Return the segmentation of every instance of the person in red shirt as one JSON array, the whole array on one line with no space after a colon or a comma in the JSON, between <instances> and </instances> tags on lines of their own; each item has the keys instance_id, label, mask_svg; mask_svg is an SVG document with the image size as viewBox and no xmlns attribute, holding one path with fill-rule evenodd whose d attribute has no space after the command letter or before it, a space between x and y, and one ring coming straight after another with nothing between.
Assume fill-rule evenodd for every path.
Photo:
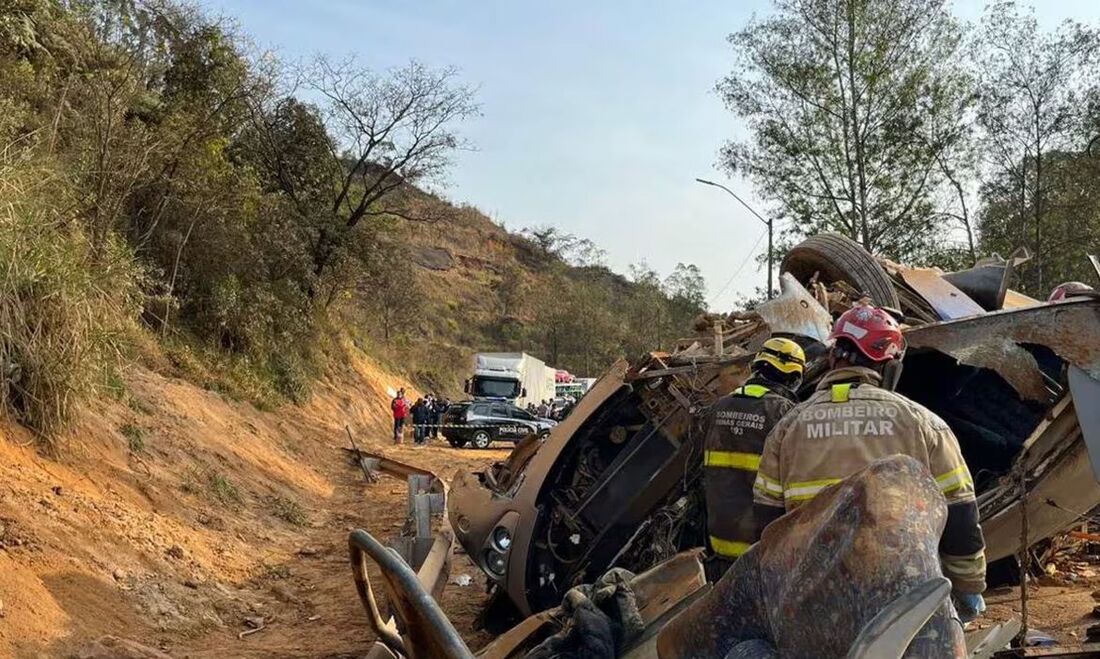
<instances>
[{"instance_id":1,"label":"person in red shirt","mask_svg":"<svg viewBox=\"0 0 1100 659\"><path fill-rule=\"evenodd\" d=\"M398 390L397 396L391 402L391 409L393 414L394 426L394 444L400 444L402 440L404 424L409 412L409 407L408 402L405 397L405 391L403 388Z\"/></svg>"}]
</instances>

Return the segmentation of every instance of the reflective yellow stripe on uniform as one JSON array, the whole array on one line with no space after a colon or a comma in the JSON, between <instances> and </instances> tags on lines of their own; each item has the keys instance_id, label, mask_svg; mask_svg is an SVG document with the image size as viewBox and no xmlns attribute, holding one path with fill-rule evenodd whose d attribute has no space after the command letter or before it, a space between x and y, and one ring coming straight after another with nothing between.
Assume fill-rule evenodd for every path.
<instances>
[{"instance_id":1,"label":"reflective yellow stripe on uniform","mask_svg":"<svg viewBox=\"0 0 1100 659\"><path fill-rule=\"evenodd\" d=\"M745 385L736 389L734 393L738 395L741 395L753 398L762 398L769 390L768 388L762 385L754 384L748 384L750 385Z\"/></svg>"},{"instance_id":2,"label":"reflective yellow stripe on uniform","mask_svg":"<svg viewBox=\"0 0 1100 659\"><path fill-rule=\"evenodd\" d=\"M936 477L935 479L939 488L943 494L947 494L959 489L973 486L973 482L969 475L966 466L961 466Z\"/></svg>"},{"instance_id":3,"label":"reflective yellow stripe on uniform","mask_svg":"<svg viewBox=\"0 0 1100 659\"><path fill-rule=\"evenodd\" d=\"M769 496L783 497L783 487L779 482L763 474L762 472L758 472L754 484L754 488Z\"/></svg>"},{"instance_id":4,"label":"reflective yellow stripe on uniform","mask_svg":"<svg viewBox=\"0 0 1100 659\"><path fill-rule=\"evenodd\" d=\"M740 469L750 471L757 471L761 460L761 455L751 453L728 451L718 451L706 450L704 458L704 467L711 467Z\"/></svg>"},{"instance_id":5,"label":"reflective yellow stripe on uniform","mask_svg":"<svg viewBox=\"0 0 1100 659\"><path fill-rule=\"evenodd\" d=\"M726 557L737 558L743 554L752 546L751 543L727 540L713 536L709 536L710 543L713 550L718 554Z\"/></svg>"},{"instance_id":6,"label":"reflective yellow stripe on uniform","mask_svg":"<svg viewBox=\"0 0 1100 659\"><path fill-rule=\"evenodd\" d=\"M790 483L783 486L783 495L785 500L790 501L805 501L813 498L824 489L834 484L841 482L842 479L836 478L811 481Z\"/></svg>"},{"instance_id":7,"label":"reflective yellow stripe on uniform","mask_svg":"<svg viewBox=\"0 0 1100 659\"><path fill-rule=\"evenodd\" d=\"M833 403L839 403L848 402L851 386L852 388L852 383L843 383L841 384L834 384L831 390Z\"/></svg>"}]
</instances>

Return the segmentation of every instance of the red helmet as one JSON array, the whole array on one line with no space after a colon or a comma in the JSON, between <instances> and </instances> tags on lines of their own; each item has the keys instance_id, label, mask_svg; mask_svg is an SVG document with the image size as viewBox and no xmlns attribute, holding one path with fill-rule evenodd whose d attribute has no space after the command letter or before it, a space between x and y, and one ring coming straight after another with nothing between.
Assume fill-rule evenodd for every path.
<instances>
[{"instance_id":1,"label":"red helmet","mask_svg":"<svg viewBox=\"0 0 1100 659\"><path fill-rule=\"evenodd\" d=\"M1084 283L1076 281L1065 282L1055 287L1050 294L1047 301L1053 302L1065 299L1085 292L1094 290L1092 287Z\"/></svg>"},{"instance_id":2,"label":"red helmet","mask_svg":"<svg viewBox=\"0 0 1100 659\"><path fill-rule=\"evenodd\" d=\"M835 340L842 337L849 340L869 359L876 362L882 362L901 357L905 347L905 341L897 321L887 311L868 305L861 305L848 310L839 317L829 338Z\"/></svg>"}]
</instances>

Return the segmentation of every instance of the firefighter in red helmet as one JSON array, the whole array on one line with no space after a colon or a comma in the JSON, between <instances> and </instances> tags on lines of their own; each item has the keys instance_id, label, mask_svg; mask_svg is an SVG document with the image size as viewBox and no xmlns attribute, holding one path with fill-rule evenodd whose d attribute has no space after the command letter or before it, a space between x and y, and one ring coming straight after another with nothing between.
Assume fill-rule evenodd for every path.
<instances>
[{"instance_id":1,"label":"firefighter in red helmet","mask_svg":"<svg viewBox=\"0 0 1100 659\"><path fill-rule=\"evenodd\" d=\"M819 492L882 458L898 454L908 455L927 467L948 504L948 516L939 547L944 574L951 580L960 617L967 621L985 609L981 594L985 588L985 552L972 478L953 432L941 418L919 404L881 386L887 365L903 356L906 344L897 321L885 310L861 304L839 316L831 333L830 368L808 400L783 418L766 439L754 489L759 518L770 521L814 498Z\"/></svg>"}]
</instances>

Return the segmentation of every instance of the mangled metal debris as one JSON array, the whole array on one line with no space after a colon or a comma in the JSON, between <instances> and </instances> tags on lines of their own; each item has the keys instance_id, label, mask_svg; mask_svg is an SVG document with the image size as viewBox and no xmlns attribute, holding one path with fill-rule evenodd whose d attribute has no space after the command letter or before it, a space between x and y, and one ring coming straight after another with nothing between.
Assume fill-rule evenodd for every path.
<instances>
[{"instance_id":1,"label":"mangled metal debris","mask_svg":"<svg viewBox=\"0 0 1100 659\"><path fill-rule=\"evenodd\" d=\"M772 333L790 337L804 347L807 360L804 394L827 369L825 343L832 317L864 299L895 307L904 322L909 347L897 390L936 412L955 430L976 483L989 561L1019 552L1021 511L1027 509L1029 544L1065 529L1100 502L1100 300L1092 296L1045 304L1010 290L1010 279L1023 254L955 273L910 268L872 257L842 236L815 236L785 258L780 296L753 309L697 322L698 335L678 343L673 353L654 352L632 363L617 361L580 402L574 412L544 440L532 438L519 444L508 460L481 474L459 473L452 484L448 514L460 544L487 575L497 594L529 618L488 648L483 657L513 657L536 637L544 638L560 619L553 612L566 592L617 567L643 573L704 544L706 528L702 512L700 415L718 398L744 382L752 354ZM704 587L671 586L663 601L686 606ZM651 656L656 637L627 656ZM1020 483L1026 483L1027 493L1021 503Z\"/></svg>"},{"instance_id":2,"label":"mangled metal debris","mask_svg":"<svg viewBox=\"0 0 1100 659\"><path fill-rule=\"evenodd\" d=\"M1052 387L1058 386L1038 361L1046 355L1037 350L1037 345L1053 352L1061 361L1078 366L1095 379L1100 379L1100 306L1095 298L1075 298L1066 301L1022 309L992 312L976 318L936 323L910 329L905 336L911 350L931 349L950 355L962 363L995 371L1018 391L1022 397L1039 402L1050 400Z\"/></svg>"},{"instance_id":3,"label":"mangled metal debris","mask_svg":"<svg viewBox=\"0 0 1100 659\"><path fill-rule=\"evenodd\" d=\"M439 529L434 528L433 519L442 515L446 507L446 490L444 482L432 472L379 454L361 451L357 447L348 449L349 457L363 469L370 482L375 482L381 473L408 481L408 516L401 533L384 546L364 531L352 532L349 541L355 585L378 641L367 656L371 659L384 659L400 656L405 646L401 635L407 631L398 625L402 613L416 606L406 599L410 586L401 580L411 578L428 597L441 598L449 577L454 548L454 537L444 518ZM367 571L368 558L383 567L386 599L393 615L383 615L374 594ZM411 645L423 645L426 637L414 635ZM400 564L403 569L392 569L395 564Z\"/></svg>"},{"instance_id":4,"label":"mangled metal debris","mask_svg":"<svg viewBox=\"0 0 1100 659\"><path fill-rule=\"evenodd\" d=\"M831 316L806 289L790 273L785 273L780 277L781 295L757 306L753 311L764 323L770 333L782 334L807 337L824 343L828 337L832 324Z\"/></svg>"},{"instance_id":5,"label":"mangled metal debris","mask_svg":"<svg viewBox=\"0 0 1100 659\"><path fill-rule=\"evenodd\" d=\"M887 284L909 324L905 333L910 346L898 389L939 413L955 429L978 482L991 559L1015 553L1019 539L1010 532L1015 501L1003 479L1015 461L1045 451L1046 458L1031 474L1037 494L1043 491L1070 509L1086 510L1100 503L1100 488L1071 483L1061 475L1089 473L1087 454L1072 407L1059 402L1071 398L1063 372L1072 365L1100 378L1100 299L1084 299L990 312L985 308L1014 299L1006 281L1018 259L992 264L952 276L929 270L918 271L863 255L856 277L845 276L853 269L850 245L843 263L831 267L826 260L841 239L816 240L807 264L789 256L779 298L700 327L699 335L671 354L654 353L635 363L614 365L568 420L539 445L530 445L488 475L460 475L453 485L450 514L459 540L504 595L526 614L556 605L565 591L616 566L641 571L683 549L703 545L697 413L745 380L749 356L772 333L795 337L807 352L806 391L826 368L823 355L831 317L865 296L859 285L872 282L874 295L882 297ZM1034 511L1037 539L1056 532L1069 522L1065 513L1040 503ZM1042 421L1059 413L1066 418L1048 428ZM506 548L493 541L497 536L510 539Z\"/></svg>"}]
</instances>

